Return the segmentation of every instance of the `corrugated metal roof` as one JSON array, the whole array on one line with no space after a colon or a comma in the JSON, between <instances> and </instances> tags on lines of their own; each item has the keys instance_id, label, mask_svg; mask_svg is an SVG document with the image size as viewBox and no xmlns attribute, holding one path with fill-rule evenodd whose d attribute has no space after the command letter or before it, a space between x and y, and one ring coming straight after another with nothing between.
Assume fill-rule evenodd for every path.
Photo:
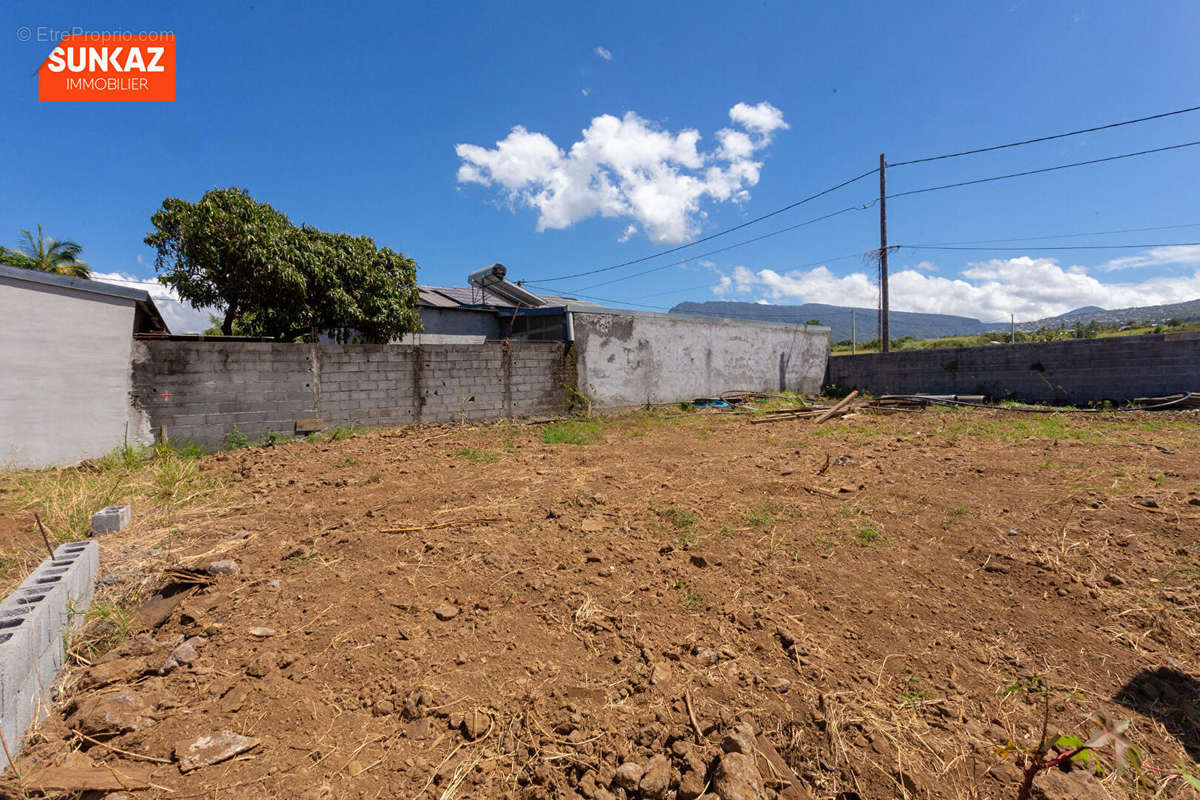
<instances>
[{"instance_id":1,"label":"corrugated metal roof","mask_svg":"<svg viewBox=\"0 0 1200 800\"><path fill-rule=\"evenodd\" d=\"M429 307L451 308L456 307L479 307L484 303L481 290L471 287L444 287L418 286L420 304ZM579 301L573 298L541 294L540 295L546 302L542 308L562 307L567 305L578 306L593 306L594 304ZM514 304L496 295L489 293L486 299L487 306L513 308Z\"/></svg>"}]
</instances>

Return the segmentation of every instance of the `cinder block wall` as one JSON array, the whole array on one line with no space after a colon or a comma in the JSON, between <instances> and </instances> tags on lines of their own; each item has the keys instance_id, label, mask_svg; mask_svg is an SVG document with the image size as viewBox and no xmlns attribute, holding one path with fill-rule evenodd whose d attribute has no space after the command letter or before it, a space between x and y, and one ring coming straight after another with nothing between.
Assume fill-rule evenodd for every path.
<instances>
[{"instance_id":1,"label":"cinder block wall","mask_svg":"<svg viewBox=\"0 0 1200 800\"><path fill-rule=\"evenodd\" d=\"M578 384L600 409L689 400L733 390L815 393L820 389L830 348L830 331L827 327L755 322L689 315L620 311L573 311Z\"/></svg>"},{"instance_id":2,"label":"cinder block wall","mask_svg":"<svg viewBox=\"0 0 1200 800\"><path fill-rule=\"evenodd\" d=\"M1181 333L948 349L830 357L825 384L877 394L894 393L983 394L1000 399L1010 398L1032 402L1066 402L1078 404L1107 400L1121 402L1140 397L1200 390L1200 333Z\"/></svg>"},{"instance_id":3,"label":"cinder block wall","mask_svg":"<svg viewBox=\"0 0 1200 800\"><path fill-rule=\"evenodd\" d=\"M73 619L78 621L87 610L92 600L98 564L98 543L93 541L62 544L28 576L0 605L0 733L14 756L20 751L27 728L45 717L50 705L50 692L65 661L65 640Z\"/></svg>"},{"instance_id":4,"label":"cinder block wall","mask_svg":"<svg viewBox=\"0 0 1200 800\"><path fill-rule=\"evenodd\" d=\"M325 426L350 423L385 425L415 422L553 415L566 411L567 397L563 385L563 344L558 342L488 342L483 344L361 345L152 340L138 340L134 347L132 401L148 418L153 434L164 424L171 440L187 439L212 448L226 444L235 429L252 440L270 431L291 434L298 419L321 418Z\"/></svg>"}]
</instances>

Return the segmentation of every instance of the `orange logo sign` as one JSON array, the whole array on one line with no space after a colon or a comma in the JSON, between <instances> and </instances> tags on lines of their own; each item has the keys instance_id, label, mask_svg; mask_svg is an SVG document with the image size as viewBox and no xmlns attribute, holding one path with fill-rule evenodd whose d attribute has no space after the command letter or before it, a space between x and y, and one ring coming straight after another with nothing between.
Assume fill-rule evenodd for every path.
<instances>
[{"instance_id":1,"label":"orange logo sign","mask_svg":"<svg viewBox=\"0 0 1200 800\"><path fill-rule=\"evenodd\" d=\"M97 34L65 36L39 68L39 101L174 101L176 97L176 66L175 37L171 35L152 35Z\"/></svg>"}]
</instances>

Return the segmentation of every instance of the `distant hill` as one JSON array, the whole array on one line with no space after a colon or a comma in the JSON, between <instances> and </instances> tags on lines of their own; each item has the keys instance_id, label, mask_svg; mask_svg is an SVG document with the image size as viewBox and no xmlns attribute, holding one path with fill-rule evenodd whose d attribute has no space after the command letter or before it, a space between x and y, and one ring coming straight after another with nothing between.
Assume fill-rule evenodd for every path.
<instances>
[{"instance_id":1,"label":"distant hill","mask_svg":"<svg viewBox=\"0 0 1200 800\"><path fill-rule=\"evenodd\" d=\"M752 320L797 323L816 320L832 329L832 342L851 339L851 310L855 315L858 342L866 342L877 337L877 310L873 308L855 308L813 303L798 305L771 305L725 301L683 302L670 309L670 313L693 314ZM1030 331L1048 327L1069 327L1094 321L1110 325L1135 321L1156 324L1175 318L1185 321L1200 320L1200 299L1179 303L1108 310L1095 306L1082 307L1061 315L1015 324L1019 330ZM892 339L910 336L921 338L977 334L995 330L1008 330L1008 321L986 323L974 318L951 315L893 311L890 315L890 334Z\"/></svg>"},{"instance_id":2,"label":"distant hill","mask_svg":"<svg viewBox=\"0 0 1200 800\"><path fill-rule=\"evenodd\" d=\"M851 311L854 311L857 342L865 342L876 338L878 331L878 311L873 308L855 308L813 303L791 306L722 301L710 301L702 303L683 302L670 309L670 313L695 314L752 320L797 323L816 320L832 329L832 342L851 339ZM951 335L977 334L997 327L1000 323L986 323L974 318L950 315L892 311L890 315L890 337L894 339L909 336L917 338L932 338Z\"/></svg>"},{"instance_id":3,"label":"distant hill","mask_svg":"<svg viewBox=\"0 0 1200 800\"><path fill-rule=\"evenodd\" d=\"M1064 326L1073 327L1076 323L1085 324L1094 321L1103 324L1120 324L1134 321L1153 324L1160 324L1174 318L1184 321L1200 320L1200 298L1185 302L1151 306L1114 309L1108 310L1092 306L1074 310L1065 314L1016 324L1017 329L1023 331L1032 331L1040 328ZM987 329L1006 328L1006 325L998 324Z\"/></svg>"}]
</instances>

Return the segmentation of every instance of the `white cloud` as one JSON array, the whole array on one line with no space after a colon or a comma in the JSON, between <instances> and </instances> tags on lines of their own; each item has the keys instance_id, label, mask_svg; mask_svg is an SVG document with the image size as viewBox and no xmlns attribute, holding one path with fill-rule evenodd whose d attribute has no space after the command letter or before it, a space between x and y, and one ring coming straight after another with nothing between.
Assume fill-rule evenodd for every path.
<instances>
[{"instance_id":1,"label":"white cloud","mask_svg":"<svg viewBox=\"0 0 1200 800\"><path fill-rule=\"evenodd\" d=\"M747 129L768 137L776 130L782 129L787 130L790 126L784 121L782 112L768 102L762 102L752 106L740 101L730 110L729 115L732 121Z\"/></svg>"},{"instance_id":2,"label":"white cloud","mask_svg":"<svg viewBox=\"0 0 1200 800\"><path fill-rule=\"evenodd\" d=\"M1153 266L1182 265L1200 265L1200 246L1194 245L1173 245L1153 248L1140 255L1113 259L1098 267L1103 271L1108 271Z\"/></svg>"},{"instance_id":3,"label":"white cloud","mask_svg":"<svg viewBox=\"0 0 1200 800\"><path fill-rule=\"evenodd\" d=\"M180 300L174 290L163 285L153 278L140 278L119 272L105 273L93 272L91 276L93 280L112 283L123 287L143 290L148 292L172 333L199 333L212 326L209 317L209 313L216 314L219 318L223 316L217 309L196 309Z\"/></svg>"},{"instance_id":4,"label":"white cloud","mask_svg":"<svg viewBox=\"0 0 1200 800\"><path fill-rule=\"evenodd\" d=\"M471 144L458 144L455 151L462 161L457 173L458 182L500 187L513 205L527 206L538 210L537 230L564 228L592 216L632 218L654 243L681 242L698 232L702 200L744 202L759 180L762 163L752 158L771 143L773 132L788 127L778 109L766 102L753 106L740 102L729 111L730 119L743 130L723 129L717 132L718 149L707 153L697 149L701 136L694 128L671 133L629 111L621 118L608 114L595 117L568 151L561 150L547 135L516 126L493 149Z\"/></svg>"},{"instance_id":5,"label":"white cloud","mask_svg":"<svg viewBox=\"0 0 1200 800\"><path fill-rule=\"evenodd\" d=\"M726 275L720 277L719 283L713 286L712 289L713 293L718 296L726 296L732 293L733 289L732 279Z\"/></svg>"},{"instance_id":6,"label":"white cloud","mask_svg":"<svg viewBox=\"0 0 1200 800\"><path fill-rule=\"evenodd\" d=\"M601 45L597 45L594 50L595 54L607 62L611 62L613 58L611 51Z\"/></svg>"},{"instance_id":7,"label":"white cloud","mask_svg":"<svg viewBox=\"0 0 1200 800\"><path fill-rule=\"evenodd\" d=\"M638 226L630 223L618 239L619 242L624 243L628 241L632 236L638 232Z\"/></svg>"},{"instance_id":8,"label":"white cloud","mask_svg":"<svg viewBox=\"0 0 1200 800\"><path fill-rule=\"evenodd\" d=\"M988 322L1006 320L1011 312L1020 320L1028 321L1061 314L1076 308L1092 305L1110 309L1180 302L1200 298L1200 269L1190 276L1160 276L1137 282L1104 283L1089 274L1085 266L1061 266L1056 259L1021 257L970 263L959 279L927 274L932 266L925 261L915 267L892 273L889 287L892 310L971 316ZM733 270L732 282L737 292L758 294L773 301L828 303L849 306L876 306L878 298L875 276L860 272L837 277L825 265L806 271L790 271L782 274L770 269L753 271L741 265Z\"/></svg>"},{"instance_id":9,"label":"white cloud","mask_svg":"<svg viewBox=\"0 0 1200 800\"><path fill-rule=\"evenodd\" d=\"M591 92L591 88L584 88L582 89L581 90L581 95L584 96L589 96Z\"/></svg>"}]
</instances>

